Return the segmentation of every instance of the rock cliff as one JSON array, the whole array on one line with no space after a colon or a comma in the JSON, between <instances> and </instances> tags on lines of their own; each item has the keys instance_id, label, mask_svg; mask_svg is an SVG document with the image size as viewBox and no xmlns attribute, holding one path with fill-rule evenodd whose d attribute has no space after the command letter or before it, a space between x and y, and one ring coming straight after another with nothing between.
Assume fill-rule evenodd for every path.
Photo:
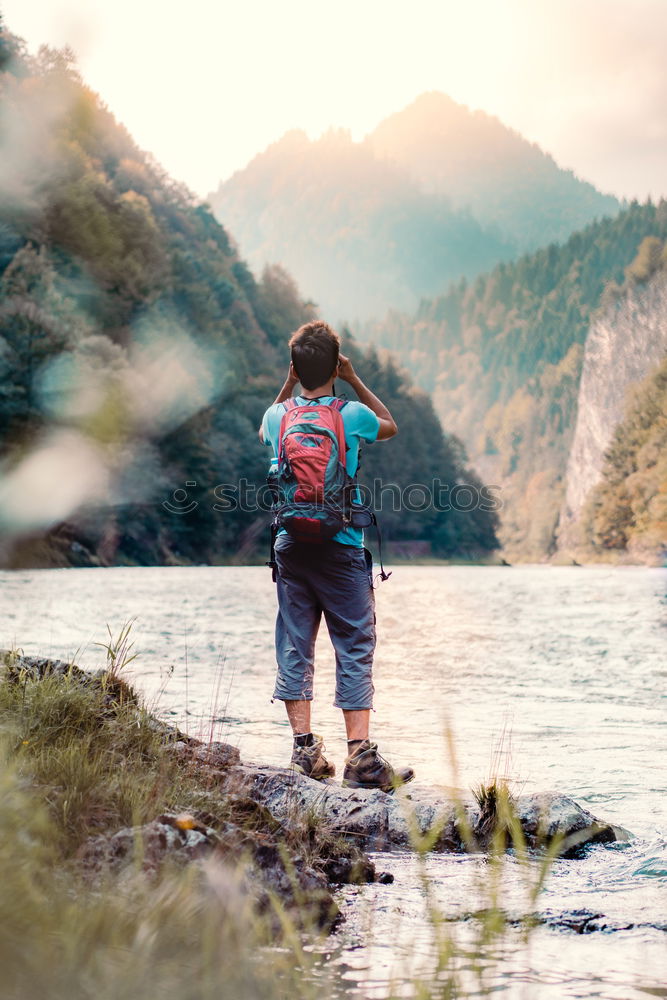
<instances>
[{"instance_id":1,"label":"rock cliff","mask_svg":"<svg viewBox=\"0 0 667 1000\"><path fill-rule=\"evenodd\" d=\"M622 420L629 387L641 380L657 366L667 352L667 273L662 269L647 284L634 284L617 300L607 304L593 320L587 337L579 392L576 425L567 465L565 498L560 518L559 545L561 549L575 547L578 543L578 521L589 493L599 480L605 453L616 427Z\"/></svg>"}]
</instances>

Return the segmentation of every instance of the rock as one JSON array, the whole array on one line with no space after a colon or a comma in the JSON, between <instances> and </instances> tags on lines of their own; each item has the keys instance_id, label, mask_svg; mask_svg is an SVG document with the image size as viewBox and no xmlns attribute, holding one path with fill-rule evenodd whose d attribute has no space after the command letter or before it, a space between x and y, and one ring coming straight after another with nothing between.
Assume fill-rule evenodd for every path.
<instances>
[{"instance_id":1,"label":"rock","mask_svg":"<svg viewBox=\"0 0 667 1000\"><path fill-rule=\"evenodd\" d=\"M521 928L528 926L540 925L556 930L573 932L577 934L604 933L632 930L655 930L667 933L667 923L647 922L637 923L607 916L602 913L582 908L564 911L546 910L521 916L513 914L503 913L502 918L509 926ZM490 914L488 910L484 909L456 915L458 916L447 919L459 921L487 920Z\"/></svg>"},{"instance_id":2,"label":"rock","mask_svg":"<svg viewBox=\"0 0 667 1000\"><path fill-rule=\"evenodd\" d=\"M382 877L377 875L373 864L365 855L354 856L341 854L324 860L322 864L322 870L331 884L356 884L377 882L382 882Z\"/></svg>"},{"instance_id":3,"label":"rock","mask_svg":"<svg viewBox=\"0 0 667 1000\"><path fill-rule=\"evenodd\" d=\"M25 655L15 650L0 650L0 661L6 666L8 679L13 680L18 680L24 677L31 680L40 680L48 676L68 676L82 681L91 676L75 664L64 661Z\"/></svg>"},{"instance_id":4,"label":"rock","mask_svg":"<svg viewBox=\"0 0 667 1000\"><path fill-rule=\"evenodd\" d=\"M577 909L560 913L549 910L536 916L536 920L542 924L557 929L569 930L579 934L586 934L598 932L608 933L634 929L652 929L667 932L667 923L640 923L626 922L584 909Z\"/></svg>"},{"instance_id":5,"label":"rock","mask_svg":"<svg viewBox=\"0 0 667 1000\"><path fill-rule=\"evenodd\" d=\"M73 663L29 656L13 651L0 654L0 664L4 663L6 684L46 683L52 678L78 693L82 687L94 695L88 700L93 724L123 735L122 725L133 731L135 722L156 734L150 748L170 757L179 766L165 771L183 769L185 795L190 802L207 802L212 812L167 812L142 825L90 838L79 851L78 859L84 873L93 881L108 870L130 879L137 870L154 877L166 863L200 863L238 875L254 906L279 923L280 916L274 902L278 898L296 925L332 928L341 917L329 885L375 881L375 866L351 843L312 825L305 813L289 825L274 815L265 802L249 793L244 785L227 783L228 774L241 768L239 749L224 742L203 743L145 711L133 690L113 671L86 672ZM226 881L218 878L218 887Z\"/></svg>"},{"instance_id":6,"label":"rock","mask_svg":"<svg viewBox=\"0 0 667 1000\"><path fill-rule=\"evenodd\" d=\"M278 837L262 830L252 830L231 822L218 822L216 831L197 816L188 813L160 815L152 822L133 828L125 828L110 836L99 836L88 840L79 852L79 860L85 873L90 879L106 871L136 870L138 861L146 875L156 875L167 860L183 863L206 860L224 865L231 862L238 871L243 871L244 890L253 898L259 910L278 920L271 894L279 899L296 924L313 923L320 927L332 928L340 919L340 912L329 889L329 881L325 866L318 869L299 856L290 854ZM371 870L371 881L374 876L374 867L369 863Z\"/></svg>"},{"instance_id":7,"label":"rock","mask_svg":"<svg viewBox=\"0 0 667 1000\"><path fill-rule=\"evenodd\" d=\"M576 421L569 454L565 479L565 497L559 518L558 541L560 550L578 549L580 543L580 523L587 498L601 476L605 454L617 426L623 420L629 388L644 379L661 361L667 349L667 274L661 269L648 282L631 284L620 299L608 302L594 315L586 338L576 414Z\"/></svg>"},{"instance_id":8,"label":"rock","mask_svg":"<svg viewBox=\"0 0 667 1000\"><path fill-rule=\"evenodd\" d=\"M223 824L228 850L241 843L259 863L280 868L279 881L286 874L275 853L279 840L300 843L305 836L318 863L317 877L333 882L372 881L378 877L371 862L348 844L378 851L397 848L455 852L488 850L492 839L508 824L497 801L499 790L492 786L486 790L481 806L474 800L456 801L441 790L411 784L390 794L375 790L345 788L335 781L317 782L287 769L241 763L238 749L230 744L213 742L206 744L181 732L178 728L149 715L144 718L182 765L193 768L203 788L215 787L226 794L234 818L244 825ZM629 833L599 820L566 795L550 794L517 796L510 804L520 823L528 848L546 847L559 837L558 853L572 857L591 844L628 840ZM119 701L140 708L136 694L120 677L108 672L87 673L73 663L29 656L13 651L0 651L10 680L39 679L55 675L70 678L77 684L97 686L104 694L101 721L113 713ZM185 853L209 849L221 827L216 817L196 817L189 828L166 816L141 829L148 864L157 864L165 851ZM116 860L124 858L137 838L137 830L124 830L90 845L91 858L99 853ZM348 846L344 851L334 841L336 837L344 838ZM316 877L300 865L306 882ZM504 829L507 843L511 842L510 831Z\"/></svg>"},{"instance_id":9,"label":"rock","mask_svg":"<svg viewBox=\"0 0 667 1000\"><path fill-rule=\"evenodd\" d=\"M152 731L163 737L164 741L170 748L175 750L179 747L182 747L186 753L188 748L202 745L202 741L185 734L175 726L153 716L149 716L147 720L147 724Z\"/></svg>"},{"instance_id":10,"label":"rock","mask_svg":"<svg viewBox=\"0 0 667 1000\"><path fill-rule=\"evenodd\" d=\"M97 690L103 695L102 702L105 709L120 704L130 704L138 706L139 698L130 685L117 673L111 670L102 669L90 672L82 669L74 663L26 655L14 650L0 650L0 661L6 668L8 681L21 683L27 680L39 681L49 677L59 677L66 678L84 687Z\"/></svg>"},{"instance_id":11,"label":"rock","mask_svg":"<svg viewBox=\"0 0 667 1000\"><path fill-rule=\"evenodd\" d=\"M588 845L598 843L609 843L618 840L617 831L610 825L598 819L566 795L541 795L521 796L517 801L516 807L528 845L532 848L551 840L560 834L564 839L559 853L566 857L573 857Z\"/></svg>"},{"instance_id":12,"label":"rock","mask_svg":"<svg viewBox=\"0 0 667 1000\"><path fill-rule=\"evenodd\" d=\"M140 827L125 828L110 836L101 836L89 839L78 854L84 868L89 874L105 868L117 869L135 860L138 851L143 871L155 873L168 856L184 862L206 856L220 843L215 831L188 815L163 814L153 821Z\"/></svg>"},{"instance_id":13,"label":"rock","mask_svg":"<svg viewBox=\"0 0 667 1000\"><path fill-rule=\"evenodd\" d=\"M494 829L475 801L462 802L462 817L456 802L440 791L411 784L393 794L387 794L380 791L347 788L332 781L321 783L285 769L243 764L227 769L224 778L225 788L243 793L265 806L276 819L288 829L301 823L305 814L312 814L325 830L353 840L359 847L379 851L398 848L419 848L438 851L484 850ZM529 847L536 848L550 844L556 836L563 838L559 853L570 856L589 844L613 842L617 839L615 828L595 817L566 796L555 794L518 796L512 803Z\"/></svg>"},{"instance_id":14,"label":"rock","mask_svg":"<svg viewBox=\"0 0 667 1000\"><path fill-rule=\"evenodd\" d=\"M220 742L213 742L206 744L202 744L195 747L191 754L191 759L195 760L205 765L215 768L225 768L231 765L236 765L240 763L240 754L238 749L232 745Z\"/></svg>"}]
</instances>

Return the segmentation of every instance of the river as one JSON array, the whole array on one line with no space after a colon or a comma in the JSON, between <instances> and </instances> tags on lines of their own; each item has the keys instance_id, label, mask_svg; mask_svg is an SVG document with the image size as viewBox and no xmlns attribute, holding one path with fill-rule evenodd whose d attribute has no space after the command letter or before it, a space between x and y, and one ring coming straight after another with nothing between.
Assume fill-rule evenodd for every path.
<instances>
[{"instance_id":1,"label":"river","mask_svg":"<svg viewBox=\"0 0 667 1000\"><path fill-rule=\"evenodd\" d=\"M583 909L602 915L607 926L635 926L585 934L539 926L525 945L515 929L486 946L482 965L477 960L479 930L476 921L453 921L447 933L457 945L457 986L452 996L498 995L529 1000L667 997L667 934L653 925L667 923L667 715L667 607L665 570L629 567L491 567L399 566L377 593L378 644L373 734L391 762L412 764L418 782L468 788L499 772L515 791L554 790L568 794L600 817L632 832L629 844L595 847L583 859L557 861L536 906L542 914L560 915ZM271 701L274 667L272 641L275 595L268 570L258 567L172 567L0 572L0 648L17 644L28 653L75 659L85 667L101 666L107 623L114 635L129 618L138 658L129 667L133 678L157 712L197 736L234 742L244 758L280 765L289 759L291 743L282 703ZM335 979L335 995L379 998L406 993L415 974L434 979L434 935L424 907L431 898L446 917L461 916L483 905L489 867L483 857L429 856L422 871L411 855L377 855L378 866L395 874L394 884L342 889L339 900L348 920L318 953L318 960ZM315 731L323 734L328 751L341 772L345 746L339 711L333 708L333 664L324 626L317 645ZM504 909L521 916L533 874L510 855L497 870Z\"/></svg>"}]
</instances>

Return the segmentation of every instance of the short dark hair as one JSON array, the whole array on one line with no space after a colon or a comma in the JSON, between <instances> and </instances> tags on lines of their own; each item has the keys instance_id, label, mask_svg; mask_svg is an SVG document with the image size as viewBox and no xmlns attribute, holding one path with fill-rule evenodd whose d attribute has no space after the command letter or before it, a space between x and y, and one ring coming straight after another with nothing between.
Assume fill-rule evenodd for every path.
<instances>
[{"instance_id":1,"label":"short dark hair","mask_svg":"<svg viewBox=\"0 0 667 1000\"><path fill-rule=\"evenodd\" d=\"M300 382L305 389L311 390L323 385L335 372L339 360L340 342L338 334L324 321L312 321L301 326L291 337L289 343L293 365Z\"/></svg>"}]
</instances>

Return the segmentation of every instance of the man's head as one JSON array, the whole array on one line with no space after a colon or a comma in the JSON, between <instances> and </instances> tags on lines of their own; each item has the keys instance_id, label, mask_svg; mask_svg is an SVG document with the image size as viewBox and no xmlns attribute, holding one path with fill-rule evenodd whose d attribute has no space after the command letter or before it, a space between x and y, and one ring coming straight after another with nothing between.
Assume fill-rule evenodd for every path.
<instances>
[{"instance_id":1,"label":"man's head","mask_svg":"<svg viewBox=\"0 0 667 1000\"><path fill-rule=\"evenodd\" d=\"M310 391L326 384L335 374L339 358L340 341L337 333L324 321L314 321L303 325L293 334L289 342L292 362L302 387Z\"/></svg>"}]
</instances>

